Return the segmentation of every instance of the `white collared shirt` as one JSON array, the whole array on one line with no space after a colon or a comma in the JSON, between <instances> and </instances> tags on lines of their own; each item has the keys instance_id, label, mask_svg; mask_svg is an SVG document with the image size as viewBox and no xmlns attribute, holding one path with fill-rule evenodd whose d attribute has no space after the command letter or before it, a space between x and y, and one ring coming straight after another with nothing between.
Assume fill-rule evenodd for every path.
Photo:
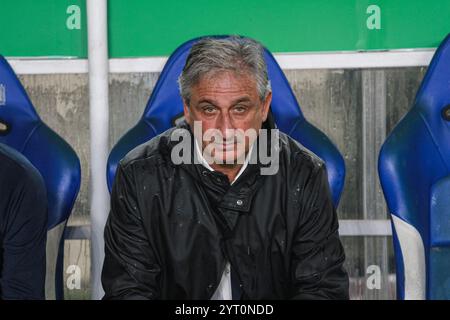
<instances>
[{"instance_id":1,"label":"white collared shirt","mask_svg":"<svg viewBox=\"0 0 450 320\"><path fill-rule=\"evenodd\" d=\"M224 269L220 282L216 290L210 300L232 300L231 275L231 267L229 262L227 262ZM195 144L195 148L198 158L203 166L209 170L213 171L215 170L211 167L203 156L197 141L194 137ZM244 162L240 170L234 179L230 184L232 185L244 171L248 164L253 147L253 143L249 149L248 153Z\"/></svg>"}]
</instances>

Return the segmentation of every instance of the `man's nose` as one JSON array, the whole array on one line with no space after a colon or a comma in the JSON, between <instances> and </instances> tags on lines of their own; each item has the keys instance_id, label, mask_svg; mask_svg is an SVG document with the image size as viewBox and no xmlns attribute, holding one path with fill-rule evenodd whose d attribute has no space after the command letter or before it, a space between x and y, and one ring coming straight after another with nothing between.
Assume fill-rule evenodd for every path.
<instances>
[{"instance_id":1,"label":"man's nose","mask_svg":"<svg viewBox=\"0 0 450 320\"><path fill-rule=\"evenodd\" d=\"M221 131L222 135L225 140L229 140L227 139L234 134L234 127L232 119L230 118L228 114L225 114L218 118L219 122L217 125L217 128Z\"/></svg>"}]
</instances>

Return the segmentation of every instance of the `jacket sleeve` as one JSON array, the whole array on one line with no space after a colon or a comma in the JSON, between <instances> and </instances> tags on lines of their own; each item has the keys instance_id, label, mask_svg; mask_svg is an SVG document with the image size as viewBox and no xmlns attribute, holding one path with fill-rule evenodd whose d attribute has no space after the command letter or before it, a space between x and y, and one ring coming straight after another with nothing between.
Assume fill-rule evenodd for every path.
<instances>
[{"instance_id":1,"label":"jacket sleeve","mask_svg":"<svg viewBox=\"0 0 450 320\"><path fill-rule=\"evenodd\" d=\"M7 212L7 216L2 224L3 234L3 258L2 273L0 281L0 287L1 299L37 299L41 300L45 299L46 250L47 220L47 199L45 186L40 176L28 174L17 173L14 190L11 190Z\"/></svg>"},{"instance_id":2,"label":"jacket sleeve","mask_svg":"<svg viewBox=\"0 0 450 320\"><path fill-rule=\"evenodd\" d=\"M294 291L292 295L292 299L349 299L348 276L343 267L345 257L344 250L339 238L337 215L331 198L325 165L321 164L314 168L305 184L301 199L300 214L292 248L291 275Z\"/></svg>"},{"instance_id":3,"label":"jacket sleeve","mask_svg":"<svg viewBox=\"0 0 450 320\"><path fill-rule=\"evenodd\" d=\"M142 218L137 199L137 192L132 174L127 174L125 169L119 164L111 196L111 210L105 228L105 258L102 273L102 282L105 293L104 299L130 299L137 300L158 299L160 295L160 287L159 283L160 267L156 261L154 251L146 235L143 225Z\"/></svg>"}]
</instances>

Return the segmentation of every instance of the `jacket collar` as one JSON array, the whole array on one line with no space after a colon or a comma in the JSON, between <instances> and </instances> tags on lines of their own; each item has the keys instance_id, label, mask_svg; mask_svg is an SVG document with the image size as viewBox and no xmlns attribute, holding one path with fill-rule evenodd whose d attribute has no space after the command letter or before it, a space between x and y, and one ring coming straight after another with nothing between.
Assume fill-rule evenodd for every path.
<instances>
[{"instance_id":1,"label":"jacket collar","mask_svg":"<svg viewBox=\"0 0 450 320\"><path fill-rule=\"evenodd\" d=\"M249 154L250 157L257 157L252 159L240 176L236 179L231 186L226 175L218 171L211 171L206 168L198 161L194 162L194 157L196 153L193 133L189 125L186 121L182 121L176 127L188 130L191 138L191 164L181 163L179 167L187 172L203 186L209 201L213 206L221 211L228 227L232 230L237 220L239 213L250 213L252 202L255 194L265 177L261 173L261 168L269 166L262 164L258 153L260 141L260 135L255 142L256 148L252 148L252 154ZM262 128L267 129L273 129L275 128L271 115L267 121L263 123ZM169 156L172 149L178 142L169 140L167 151ZM270 150L270 136L268 136L268 149Z\"/></svg>"}]
</instances>

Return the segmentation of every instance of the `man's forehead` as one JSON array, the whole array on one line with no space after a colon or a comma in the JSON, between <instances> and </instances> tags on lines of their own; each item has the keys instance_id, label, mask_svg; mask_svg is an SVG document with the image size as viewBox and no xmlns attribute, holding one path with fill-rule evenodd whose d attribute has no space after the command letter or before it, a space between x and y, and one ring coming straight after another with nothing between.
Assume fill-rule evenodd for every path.
<instances>
[{"instance_id":1,"label":"man's forehead","mask_svg":"<svg viewBox=\"0 0 450 320\"><path fill-rule=\"evenodd\" d=\"M257 89L255 79L250 75L246 73L237 73L230 71L225 71L221 72L217 72L213 74L208 74L200 78L198 82L194 85L192 89L198 94L219 93L240 94L244 94L251 95L255 94Z\"/></svg>"}]
</instances>

